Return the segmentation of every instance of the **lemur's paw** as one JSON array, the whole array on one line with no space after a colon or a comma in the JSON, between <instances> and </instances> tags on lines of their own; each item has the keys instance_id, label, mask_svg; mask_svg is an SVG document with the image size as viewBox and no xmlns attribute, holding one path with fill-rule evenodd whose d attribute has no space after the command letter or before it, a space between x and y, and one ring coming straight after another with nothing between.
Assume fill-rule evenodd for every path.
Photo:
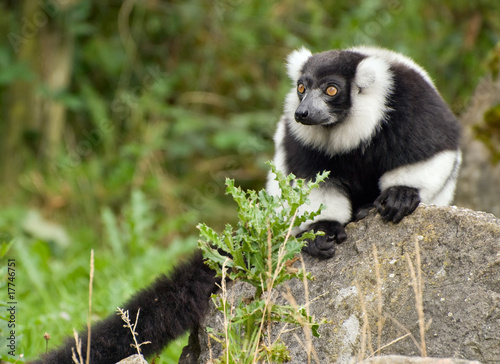
<instances>
[{"instance_id":1,"label":"lemur's paw","mask_svg":"<svg viewBox=\"0 0 500 364\"><path fill-rule=\"evenodd\" d=\"M342 224L336 221L321 221L311 225L311 229L315 232L322 231L326 234L317 237L312 241L308 241L307 245L303 247L303 251L304 251L314 257L321 259L327 259L333 257L336 249L336 245L345 241L347 237L344 227Z\"/></svg>"},{"instance_id":2,"label":"lemur's paw","mask_svg":"<svg viewBox=\"0 0 500 364\"><path fill-rule=\"evenodd\" d=\"M403 186L395 186L387 189L382 192L379 197L375 200L374 204L384 221L388 222L389 221L396 223L400 222L404 217L412 213L416 208L420 201L419 191L415 188Z\"/></svg>"},{"instance_id":3,"label":"lemur's paw","mask_svg":"<svg viewBox=\"0 0 500 364\"><path fill-rule=\"evenodd\" d=\"M365 205L361 206L363 207L358 208L354 214L354 221L359 221L367 217L371 210L374 209L374 205L372 204L369 204Z\"/></svg>"}]
</instances>

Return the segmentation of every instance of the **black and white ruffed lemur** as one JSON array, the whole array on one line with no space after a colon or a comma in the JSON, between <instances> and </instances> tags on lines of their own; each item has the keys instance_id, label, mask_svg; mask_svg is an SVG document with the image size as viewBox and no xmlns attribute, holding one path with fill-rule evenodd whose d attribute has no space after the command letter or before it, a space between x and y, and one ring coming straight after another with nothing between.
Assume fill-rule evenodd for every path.
<instances>
[{"instance_id":1,"label":"black and white ruffed lemur","mask_svg":"<svg viewBox=\"0 0 500 364\"><path fill-rule=\"evenodd\" d=\"M297 235L306 230L324 231L325 234L308 243L304 250L311 255L322 259L334 256L336 244L346 240L345 225L356 218L362 218L370 208L375 207L384 220L396 223L415 210L420 201L428 204L447 205L452 201L461 158L459 147L460 125L439 94L427 73L411 59L392 51L369 47L358 47L350 49L330 51L314 54L304 48L291 53L286 67L294 85L285 100L284 110L275 135L275 166L286 174L292 173L300 178L311 179L324 170L330 171L330 176L320 187L312 192L309 204L302 208L316 210L321 203L326 206L319 217L296 230ZM146 357L159 352L168 342L198 325L207 308L210 294L217 290L215 273L206 266L199 251L190 261L177 267L170 277L161 276L153 284L139 292L124 306L133 318L140 307L140 327L137 342L152 342L141 347ZM91 364L113 364L134 353L132 335L124 330L121 318L114 314L93 325L90 355ZM75 344L71 338L61 347L46 354L34 363L71 364L71 348ZM266 187L270 193L280 195L279 188L271 173ZM83 332L79 335L85 352L87 335Z\"/></svg>"}]
</instances>

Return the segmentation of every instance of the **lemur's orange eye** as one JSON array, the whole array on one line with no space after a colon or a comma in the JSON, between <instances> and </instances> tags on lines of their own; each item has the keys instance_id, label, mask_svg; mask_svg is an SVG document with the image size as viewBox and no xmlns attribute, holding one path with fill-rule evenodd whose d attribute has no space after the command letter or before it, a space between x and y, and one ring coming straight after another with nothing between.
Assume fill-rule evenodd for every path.
<instances>
[{"instance_id":1,"label":"lemur's orange eye","mask_svg":"<svg viewBox=\"0 0 500 364\"><path fill-rule=\"evenodd\" d=\"M325 91L326 94L330 96L334 96L338 93L338 89L337 88L333 86L329 86Z\"/></svg>"},{"instance_id":2,"label":"lemur's orange eye","mask_svg":"<svg viewBox=\"0 0 500 364\"><path fill-rule=\"evenodd\" d=\"M305 92L305 88L304 83L303 85L302 83L298 85L297 88L298 92L301 94L303 94Z\"/></svg>"}]
</instances>

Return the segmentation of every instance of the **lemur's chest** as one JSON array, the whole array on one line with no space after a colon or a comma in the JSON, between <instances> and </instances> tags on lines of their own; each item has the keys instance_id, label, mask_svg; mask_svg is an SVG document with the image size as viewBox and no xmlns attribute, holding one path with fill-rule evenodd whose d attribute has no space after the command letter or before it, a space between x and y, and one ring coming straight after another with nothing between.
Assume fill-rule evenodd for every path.
<instances>
[{"instance_id":1,"label":"lemur's chest","mask_svg":"<svg viewBox=\"0 0 500 364\"><path fill-rule=\"evenodd\" d=\"M386 169L384 161L369 149L363 149L359 148L351 152L333 156L330 156L318 150L308 147L297 141L287 144L286 163L288 172L295 174L298 178L312 179L319 173L326 170L330 172L330 181L343 189L350 194L362 194L367 190L376 190L378 187L378 181Z\"/></svg>"}]
</instances>

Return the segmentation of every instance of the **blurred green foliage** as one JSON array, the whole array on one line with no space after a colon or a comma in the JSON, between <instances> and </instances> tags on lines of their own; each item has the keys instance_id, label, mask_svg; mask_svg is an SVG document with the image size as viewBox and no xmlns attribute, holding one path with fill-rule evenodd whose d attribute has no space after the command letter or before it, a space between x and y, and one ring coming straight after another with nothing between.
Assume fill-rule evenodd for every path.
<instances>
[{"instance_id":1,"label":"blurred green foliage","mask_svg":"<svg viewBox=\"0 0 500 364\"><path fill-rule=\"evenodd\" d=\"M496 0L424 0L339 0L335 1L199 0L6 0L0 3L0 76L0 147L4 149L0 162L0 236L6 256L18 258L20 317L22 333L18 338L18 352L31 357L44 350L43 333L47 330L53 337L49 346L57 345L63 336L85 323L89 249L96 249L95 319L101 318L138 288L147 284L157 274L169 268L195 241L197 222L205 222L216 228L235 221L235 212L224 192L224 177L234 178L243 188L261 189L267 171L264 162L272 157L272 134L290 84L283 68L283 60L292 49L305 45L314 51L364 44L377 44L409 55L426 68L455 112L461 112L480 77L487 72L490 52L500 40L500 3ZM38 211L44 218L68 232L69 244L59 245L49 235L37 236L26 224L28 211ZM63 110L60 125L42 113L58 108ZM58 81L66 68L69 75L65 82ZM0 283L7 278L2 269Z\"/></svg>"}]
</instances>

